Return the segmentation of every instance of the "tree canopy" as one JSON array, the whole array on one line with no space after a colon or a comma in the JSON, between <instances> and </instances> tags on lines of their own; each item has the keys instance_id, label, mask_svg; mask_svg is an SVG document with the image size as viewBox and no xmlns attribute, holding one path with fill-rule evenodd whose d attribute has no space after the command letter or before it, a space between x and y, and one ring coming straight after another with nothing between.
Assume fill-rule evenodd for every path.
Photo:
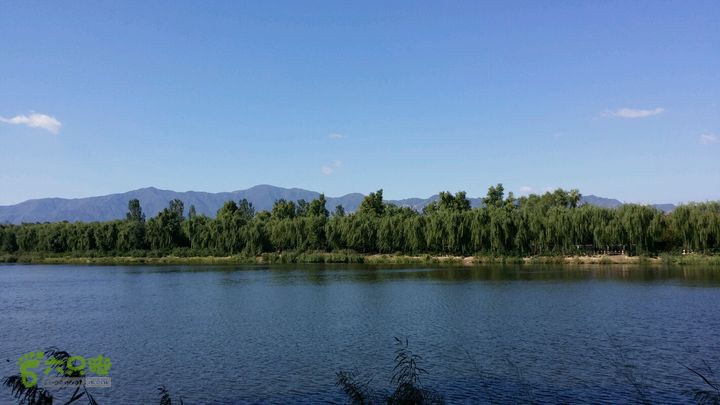
<instances>
[{"instance_id":1,"label":"tree canopy","mask_svg":"<svg viewBox=\"0 0 720 405\"><path fill-rule=\"evenodd\" d=\"M472 208L464 192L440 192L438 199L421 212L384 202L382 189L371 193L362 201L357 212L349 213L338 205L330 216L324 194L310 202L277 200L270 211L257 212L248 200L228 201L219 209L215 218L197 214L193 206L184 217L184 203L179 200L170 201L167 207L147 221L138 200L129 201L126 219L106 222L44 223L0 226L0 252L7 254L28 253L124 255L145 252L168 253L180 248L198 255L258 254L264 252L301 251L332 251L349 250L365 253L530 255L577 254L581 252L601 252L618 245L629 254L652 254L692 251L710 254L720 253L720 202L682 204L669 214L649 206L628 204L615 209L580 204L580 191L559 189L539 195L533 194L516 199L510 192L506 197L502 183L489 188L479 207Z\"/></svg>"}]
</instances>

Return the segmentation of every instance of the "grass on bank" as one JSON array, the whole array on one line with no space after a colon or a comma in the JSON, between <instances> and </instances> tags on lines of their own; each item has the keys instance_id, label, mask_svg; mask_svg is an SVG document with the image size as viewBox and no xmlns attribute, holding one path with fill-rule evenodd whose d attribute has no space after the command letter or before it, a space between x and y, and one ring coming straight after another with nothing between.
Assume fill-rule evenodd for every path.
<instances>
[{"instance_id":1,"label":"grass on bank","mask_svg":"<svg viewBox=\"0 0 720 405\"><path fill-rule=\"evenodd\" d=\"M618 255L574 256L553 255L524 257L479 255L471 256L437 255L424 254L420 255L394 254L363 254L352 251L327 252L317 251L306 252L296 251L264 253L258 256L244 255L216 256L206 252L196 252L183 249L177 249L169 252L151 251L140 251L132 252L128 255L116 255L92 251L69 254L25 253L0 255L0 263L53 264L93 264L118 265L169 264L208 265L259 264L328 263L362 264L455 265L463 266L485 264L602 264L675 265L720 265L720 255L711 255L691 254L683 255L663 254L658 257Z\"/></svg>"}]
</instances>

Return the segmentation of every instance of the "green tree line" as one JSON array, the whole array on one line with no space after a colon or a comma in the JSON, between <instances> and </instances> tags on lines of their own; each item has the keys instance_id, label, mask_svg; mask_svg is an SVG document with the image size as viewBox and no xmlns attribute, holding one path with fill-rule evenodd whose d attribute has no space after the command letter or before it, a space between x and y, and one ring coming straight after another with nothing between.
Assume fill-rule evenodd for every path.
<instances>
[{"instance_id":1,"label":"green tree line","mask_svg":"<svg viewBox=\"0 0 720 405\"><path fill-rule=\"evenodd\" d=\"M150 251L161 254L179 250L196 255L256 255L265 252L304 251L353 251L361 253L381 253L520 256L573 254L602 251L609 246L620 246L629 254L679 253L685 250L707 254L720 253L720 202L684 204L668 214L650 206L627 204L615 209L579 204L581 196L578 191L558 189L552 192L515 198L511 192L506 195L502 184L490 187L481 207L472 208L464 192L441 192L438 200L426 206L422 212L383 202L382 189L369 194L362 202L357 212L347 214L341 205L328 210L324 194L312 202L277 200L271 211L257 211L247 200L226 202L214 218L198 214L192 205L186 212L182 200L173 200L156 216L146 219L137 200L130 200L126 219L104 222L68 222L0 225L0 251L7 254L32 253L115 255L142 255Z\"/></svg>"}]
</instances>

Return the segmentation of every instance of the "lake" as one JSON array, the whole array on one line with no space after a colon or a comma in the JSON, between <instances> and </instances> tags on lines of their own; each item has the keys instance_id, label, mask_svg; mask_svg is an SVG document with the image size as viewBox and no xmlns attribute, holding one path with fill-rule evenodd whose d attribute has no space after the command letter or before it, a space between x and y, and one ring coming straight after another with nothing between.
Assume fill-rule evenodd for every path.
<instances>
[{"instance_id":1,"label":"lake","mask_svg":"<svg viewBox=\"0 0 720 405\"><path fill-rule=\"evenodd\" d=\"M449 403L488 402L630 402L644 397L654 402L677 403L692 400L686 390L706 387L683 364L704 371L704 362L720 371L720 269L698 267L674 268L623 266L501 266L459 267L291 265L275 266L82 266L2 265L0 273L0 377L18 373L16 361L22 354L54 346L85 357L110 356L112 387L93 390L100 404L158 403L157 387L164 384L175 397L182 396L186 404L344 402L345 398L334 382L338 370L355 370L372 377L372 387L389 391L397 337L408 340L411 349L422 356L424 386L437 390ZM9 390L0 391L0 403L11 401Z\"/></svg>"}]
</instances>

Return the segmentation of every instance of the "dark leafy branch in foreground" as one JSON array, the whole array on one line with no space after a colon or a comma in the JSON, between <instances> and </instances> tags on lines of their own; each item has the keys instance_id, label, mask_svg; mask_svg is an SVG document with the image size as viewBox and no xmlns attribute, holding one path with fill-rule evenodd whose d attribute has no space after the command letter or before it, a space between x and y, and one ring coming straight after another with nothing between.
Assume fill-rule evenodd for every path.
<instances>
[{"instance_id":1,"label":"dark leafy branch in foreground","mask_svg":"<svg viewBox=\"0 0 720 405\"><path fill-rule=\"evenodd\" d=\"M336 384L345 394L349 402L356 405L387 404L444 404L444 399L440 393L425 386L421 380L429 372L420 365L422 357L410 350L408 340L394 339L397 345L389 391L376 390L371 387L373 379L362 375L359 371L341 371L336 374ZM85 386L78 386L69 397L62 386L52 392L38 384L28 388L23 382L22 376L18 374L7 377L2 380L2 385L16 401L20 405L49 405L58 404L67 405L85 403L92 405L99 404ZM646 387L637 373L637 367L624 355L624 351L618 342L610 338L614 357L609 359L612 366L621 373L625 382L633 386L637 403L652 403L646 395ZM688 389L682 392L698 404L720 404L720 384L713 381L716 375L707 363L703 362L704 366L703 370L681 365L704 382L704 387ZM70 356L67 352L51 348L45 351L46 358L54 357L62 361L52 370L52 375L66 377L80 377L79 371L68 370L64 365ZM516 370L521 387L521 396L517 402L534 403L532 389L527 387L519 367L509 360L510 365ZM165 385L157 388L160 405L184 404L181 397L175 402ZM483 385L487 384L479 367L467 351L467 356L475 365L475 369Z\"/></svg>"},{"instance_id":2,"label":"dark leafy branch in foreground","mask_svg":"<svg viewBox=\"0 0 720 405\"><path fill-rule=\"evenodd\" d=\"M38 381L31 387L27 387L23 380L22 376L19 374L4 378L2 382L3 386L11 391L11 395L17 400L19 405L52 405L57 397L65 393L64 387L60 387L53 392L45 388L39 386ZM71 356L68 352L60 350L56 348L49 348L44 353L44 359L54 358L58 360L58 364L54 365L51 369L51 375L58 377L62 377L79 378L81 375L79 370L69 370L67 367L67 361ZM88 405L97 405L97 402L85 386L77 386L72 394L65 401L60 403L64 405L68 405L84 399Z\"/></svg>"},{"instance_id":3,"label":"dark leafy branch in foreground","mask_svg":"<svg viewBox=\"0 0 720 405\"><path fill-rule=\"evenodd\" d=\"M684 365L683 365L686 369L702 379L706 387L702 389L693 389L686 391L686 393L692 395L697 404L714 404L712 405L720 404L720 386L716 383L711 382L710 379L699 371ZM704 362L705 370L709 377L714 379L714 373L708 364Z\"/></svg>"},{"instance_id":4,"label":"dark leafy branch in foreground","mask_svg":"<svg viewBox=\"0 0 720 405\"><path fill-rule=\"evenodd\" d=\"M160 399L160 405L173 405L172 397L171 397L170 393L165 386L161 386L158 388ZM183 401L180 397L177 403L176 401L177 404L182 405L183 405Z\"/></svg>"},{"instance_id":5,"label":"dark leafy branch in foreground","mask_svg":"<svg viewBox=\"0 0 720 405\"><path fill-rule=\"evenodd\" d=\"M310 202L277 200L271 211L257 212L247 200L227 201L214 218L198 215L192 205L186 214L182 201L174 200L156 216L147 220L137 200L130 200L126 220L86 223L54 223L11 225L0 225L0 252L6 255L59 254L111 256L116 255L160 255L169 253L198 256L243 254L250 256L265 252L312 251L352 251L365 253L445 254L466 255L476 254L517 256L591 253L616 249L632 254L678 253L688 251L709 254L720 252L720 202L695 203L680 206L668 214L649 206L627 204L615 209L579 204L581 194L576 190L567 191L560 189L540 195L515 198L511 192L506 196L501 184L489 189L481 207L472 208L463 191L455 194L444 192L421 212L383 202L382 190L369 194L355 213L347 214L340 205L330 215L323 195Z\"/></svg>"},{"instance_id":6,"label":"dark leafy branch in foreground","mask_svg":"<svg viewBox=\"0 0 720 405\"><path fill-rule=\"evenodd\" d=\"M643 377L637 365L626 357L626 351L622 346L619 340L615 336L608 335L609 344L611 349L610 356L606 357L609 364L619 373L622 378L634 390L635 399L638 404L651 404L647 395L647 387Z\"/></svg>"},{"instance_id":7,"label":"dark leafy branch in foreground","mask_svg":"<svg viewBox=\"0 0 720 405\"><path fill-rule=\"evenodd\" d=\"M2 387L6 388L14 399L18 401L18 405L49 405L58 404L67 405L84 402L89 405L99 405L85 385L78 385L69 397L64 386L58 387L52 391L41 386L37 373L33 372L34 376L23 381L23 376L19 374L6 377L2 380ZM57 360L50 369L49 376L55 377L82 378L81 370L72 370L67 367L67 361L71 356L68 352L53 348L49 348L44 353L43 359L49 359L53 358ZM183 401L180 397L177 402L173 402L170 392L163 386L158 387L160 405L171 405L176 404L183 405ZM30 382L35 384L26 384Z\"/></svg>"},{"instance_id":8,"label":"dark leafy branch in foreground","mask_svg":"<svg viewBox=\"0 0 720 405\"><path fill-rule=\"evenodd\" d=\"M35 386L30 388L26 388L22 381L20 375L13 375L3 379L3 386L11 391L12 396L17 400L19 405L51 405L53 402L53 395L46 389Z\"/></svg>"},{"instance_id":9,"label":"dark leafy branch in foreground","mask_svg":"<svg viewBox=\"0 0 720 405\"><path fill-rule=\"evenodd\" d=\"M348 372L342 371L337 373L336 383L343 391L351 402L356 405L363 405L380 403L393 404L444 404L444 400L440 394L423 386L421 382L421 376L427 374L427 371L419 366L422 357L412 352L409 347L407 339L403 341L396 337L396 343L398 347L396 351L395 362L391 384L393 390L390 395L385 396L373 391L370 387L371 379L360 379L358 372Z\"/></svg>"}]
</instances>

